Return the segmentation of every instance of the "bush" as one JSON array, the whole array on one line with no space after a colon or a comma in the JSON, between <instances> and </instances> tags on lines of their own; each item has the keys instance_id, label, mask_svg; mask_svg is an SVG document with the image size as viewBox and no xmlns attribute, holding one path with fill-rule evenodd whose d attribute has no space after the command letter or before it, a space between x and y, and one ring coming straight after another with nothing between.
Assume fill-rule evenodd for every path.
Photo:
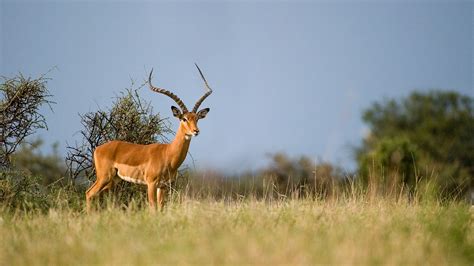
<instances>
[{"instance_id":1,"label":"bush","mask_svg":"<svg viewBox=\"0 0 474 266\"><path fill-rule=\"evenodd\" d=\"M51 105L50 95L46 86L48 79L43 75L36 79L27 78L20 74L13 78L2 77L3 82L0 86L0 94L1 92L0 104L0 167L6 168L10 167L10 157L25 138L36 132L37 129L47 128L45 117L39 112L39 108L45 104Z\"/></svg>"},{"instance_id":2,"label":"bush","mask_svg":"<svg viewBox=\"0 0 474 266\"><path fill-rule=\"evenodd\" d=\"M46 189L40 183L40 179L30 176L23 172L15 170L8 170L0 172L0 202L2 209L17 210L41 210L43 211L48 209L50 205L48 199L48 195Z\"/></svg>"},{"instance_id":3,"label":"bush","mask_svg":"<svg viewBox=\"0 0 474 266\"><path fill-rule=\"evenodd\" d=\"M457 196L465 194L470 187L474 187L474 133L474 98L451 91L431 91L426 93L414 92L409 96L398 101L392 100L374 104L364 112L363 119L370 127L370 134L364 139L362 147L356 151L361 177L367 176L367 170L373 164L376 168L383 169L381 177L396 178L412 189L416 184L414 176L436 182L444 196ZM397 172L400 177L384 174L388 172Z\"/></svg>"},{"instance_id":4,"label":"bush","mask_svg":"<svg viewBox=\"0 0 474 266\"><path fill-rule=\"evenodd\" d=\"M364 154L359 157L360 177L365 184L372 183L374 186L374 182L391 193L395 193L403 186L414 188L418 177L415 170L417 169L416 162L417 158L418 158L416 146L406 138L401 137L399 138L384 138L380 140L371 152Z\"/></svg>"},{"instance_id":5,"label":"bush","mask_svg":"<svg viewBox=\"0 0 474 266\"><path fill-rule=\"evenodd\" d=\"M58 146L56 143L52 147L52 153L48 154L44 154L39 151L44 142L40 139L37 139L28 144L23 143L17 151L11 156L12 160L12 164L15 169L22 171L31 176L35 176L39 178L42 185L48 185L54 182L61 182L66 185L67 181L64 177L66 173L66 169L64 163L64 159L59 155Z\"/></svg>"}]
</instances>

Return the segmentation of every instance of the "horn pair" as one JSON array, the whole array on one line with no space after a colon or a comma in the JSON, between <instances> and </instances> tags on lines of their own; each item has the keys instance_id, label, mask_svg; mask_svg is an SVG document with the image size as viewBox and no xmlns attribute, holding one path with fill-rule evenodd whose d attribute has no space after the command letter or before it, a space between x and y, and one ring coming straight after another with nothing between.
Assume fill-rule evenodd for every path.
<instances>
[{"instance_id":1,"label":"horn pair","mask_svg":"<svg viewBox=\"0 0 474 266\"><path fill-rule=\"evenodd\" d=\"M186 106L182 100L176 95L170 91L169 91L165 89L153 86L151 80L152 78L153 68L150 73L148 82L151 90L155 92L163 94L170 97L172 99L177 103L183 112L184 113L188 113L188 110ZM194 106L192 112L195 113L199 110L198 109L204 100L212 93L212 89L210 87L201 70L195 62L195 65L199 71L200 75L204 82L207 90L203 96L201 96Z\"/></svg>"}]
</instances>

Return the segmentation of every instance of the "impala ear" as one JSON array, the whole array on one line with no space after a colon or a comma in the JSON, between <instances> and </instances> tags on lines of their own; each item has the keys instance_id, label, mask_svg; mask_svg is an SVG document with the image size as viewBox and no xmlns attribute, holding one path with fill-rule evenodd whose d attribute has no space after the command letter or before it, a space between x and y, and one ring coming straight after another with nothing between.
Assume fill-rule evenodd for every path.
<instances>
[{"instance_id":1,"label":"impala ear","mask_svg":"<svg viewBox=\"0 0 474 266\"><path fill-rule=\"evenodd\" d=\"M209 108L205 108L205 109L200 110L197 114L198 119L202 119L206 117L207 113L211 110Z\"/></svg>"},{"instance_id":2,"label":"impala ear","mask_svg":"<svg viewBox=\"0 0 474 266\"><path fill-rule=\"evenodd\" d=\"M182 115L181 111L176 107L175 106L171 106L171 109L174 117L178 117L176 118L181 119Z\"/></svg>"}]
</instances>

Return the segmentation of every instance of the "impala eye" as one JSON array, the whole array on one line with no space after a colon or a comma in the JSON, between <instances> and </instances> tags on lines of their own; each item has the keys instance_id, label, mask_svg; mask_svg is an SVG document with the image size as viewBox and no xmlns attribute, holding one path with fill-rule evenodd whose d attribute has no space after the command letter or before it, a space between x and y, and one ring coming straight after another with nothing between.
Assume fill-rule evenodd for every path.
<instances>
[{"instance_id":1,"label":"impala eye","mask_svg":"<svg viewBox=\"0 0 474 266\"><path fill-rule=\"evenodd\" d=\"M187 119L185 118L182 119L183 122L187 122Z\"/></svg>"}]
</instances>

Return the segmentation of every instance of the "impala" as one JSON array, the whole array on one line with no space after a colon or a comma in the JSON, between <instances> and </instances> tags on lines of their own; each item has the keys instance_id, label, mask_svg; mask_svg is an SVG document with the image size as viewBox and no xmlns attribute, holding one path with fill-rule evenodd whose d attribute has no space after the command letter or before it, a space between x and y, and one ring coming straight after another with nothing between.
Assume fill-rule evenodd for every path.
<instances>
[{"instance_id":1,"label":"impala","mask_svg":"<svg viewBox=\"0 0 474 266\"><path fill-rule=\"evenodd\" d=\"M190 113L182 100L176 95L165 89L153 86L151 81L153 70L150 73L148 83L152 91L168 96L177 103L181 110L171 105L172 115L180 120L179 126L174 139L171 143L165 144L156 143L147 145L141 145L118 140L111 141L97 147L94 152L94 161L96 172L96 180L93 184L86 192L86 200L87 210L90 211L91 199L103 191L111 188L121 179L130 182L146 185L149 204L152 209L155 209L157 204L161 210L167 193L166 182L171 181L176 178L178 168L186 158L192 136L197 136L200 132L197 124L199 119L205 118L210 109L206 108L197 111L203 101L212 93L212 91L200 69L196 64L198 70L207 90L203 96L197 101Z\"/></svg>"}]
</instances>

